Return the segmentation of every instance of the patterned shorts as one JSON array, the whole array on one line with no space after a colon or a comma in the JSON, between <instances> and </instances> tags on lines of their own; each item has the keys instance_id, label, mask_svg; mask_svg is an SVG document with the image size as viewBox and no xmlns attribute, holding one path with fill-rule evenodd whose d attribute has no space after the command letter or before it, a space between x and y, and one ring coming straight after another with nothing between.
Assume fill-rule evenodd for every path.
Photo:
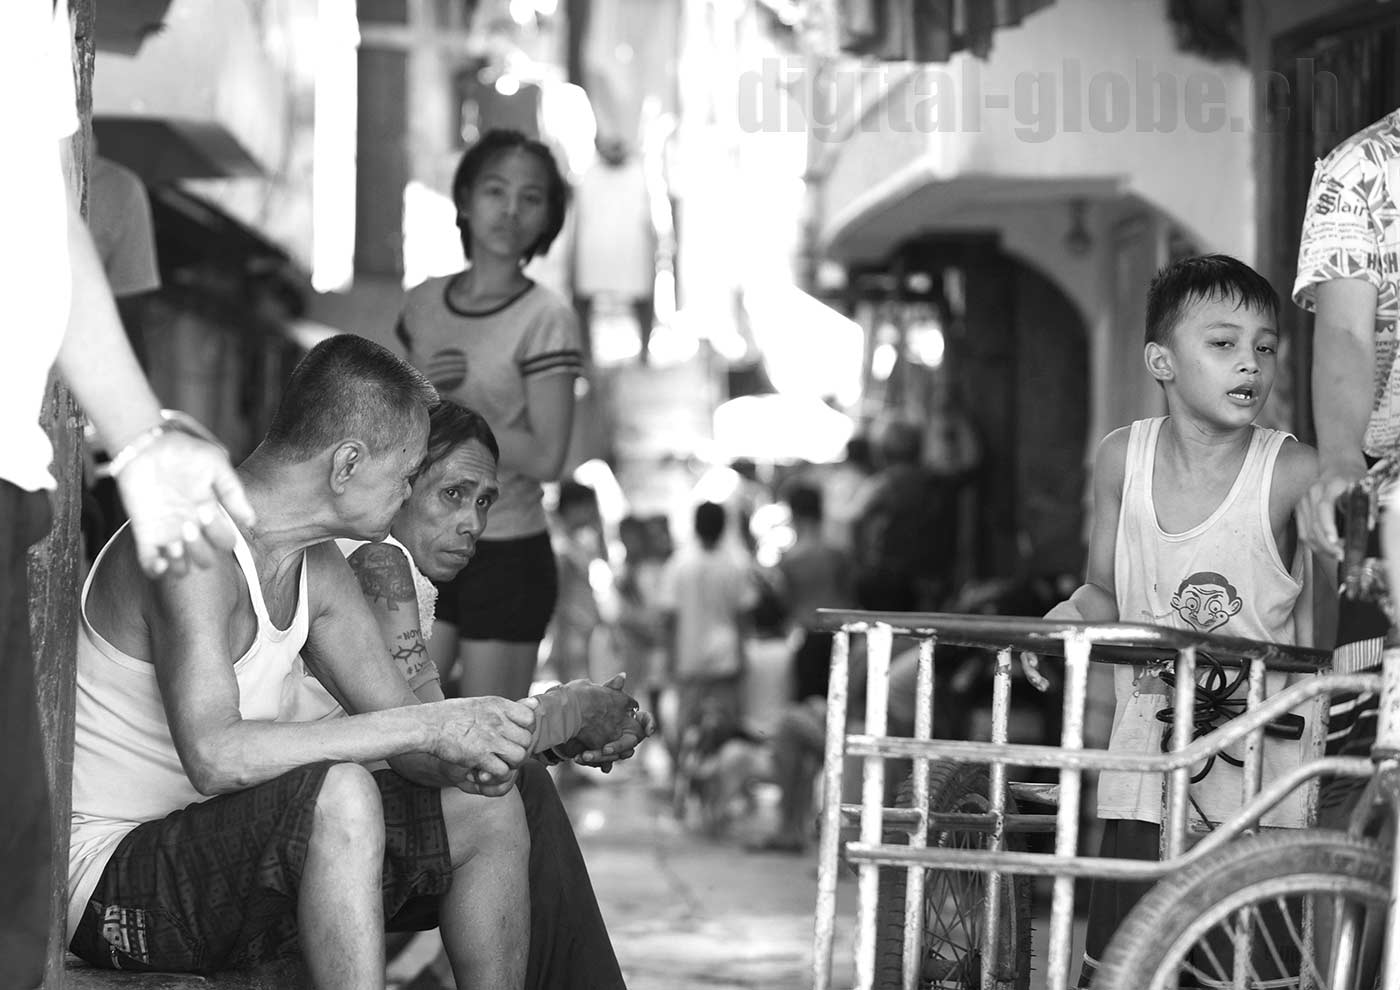
<instances>
[{"instance_id":1,"label":"patterned shorts","mask_svg":"<svg viewBox=\"0 0 1400 990\"><path fill-rule=\"evenodd\" d=\"M307 766L242 792L217 796L137 827L123 838L106 866L71 941L71 951L96 967L140 971L203 972L250 968L297 954L297 893L306 857L317 796L331 763ZM374 773L381 797L386 828L386 846L381 885L388 930L420 930L437 926L437 899L451 887L452 868L439 790L413 784L389 769Z\"/></svg>"}]
</instances>

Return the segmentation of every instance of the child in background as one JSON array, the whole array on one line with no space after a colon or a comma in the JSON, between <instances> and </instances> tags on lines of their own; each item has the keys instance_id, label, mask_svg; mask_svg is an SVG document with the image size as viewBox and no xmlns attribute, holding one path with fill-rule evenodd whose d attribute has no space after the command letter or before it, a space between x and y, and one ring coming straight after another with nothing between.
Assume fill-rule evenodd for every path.
<instances>
[{"instance_id":1,"label":"child in background","mask_svg":"<svg viewBox=\"0 0 1400 990\"><path fill-rule=\"evenodd\" d=\"M1159 272L1148 291L1145 360L1148 371L1165 391L1168 416L1133 423L1108 435L1097 450L1087 581L1046 618L1147 623L1278 643L1311 645L1311 614L1306 551L1298 545L1293 508L1316 474L1316 452L1287 434L1253 425L1272 389L1277 367L1277 294L1262 276L1234 258L1214 255L1182 260ZM1162 776L1103 771L1098 783L1099 817L1105 820L1102 857L1157 859L1162 799ZM1156 717L1170 700L1166 684L1143 669L1121 664L1113 668L1116 705L1109 750L1122 753L1159 754L1166 725ZM1082 985L1086 985L1118 923L1151 883L1095 880L1091 889ZM1242 772L1218 758L1190 789L1190 818L1216 824L1240 806ZM1298 765L1302 743L1270 737L1265 744L1265 780ZM1263 824L1301 826L1302 802L1291 798L1264 817ZM1284 675L1268 675L1269 694L1284 687Z\"/></svg>"},{"instance_id":2,"label":"child in background","mask_svg":"<svg viewBox=\"0 0 1400 990\"><path fill-rule=\"evenodd\" d=\"M695 509L695 541L676 553L663 569L658 606L666 617L669 675L678 690L677 723L666 737L674 751L686 729L706 710L713 720L738 728L741 714L741 684L744 671L743 616L758 601L751 565L737 560L732 549L720 546L726 523L725 507L706 501Z\"/></svg>"},{"instance_id":3,"label":"child in background","mask_svg":"<svg viewBox=\"0 0 1400 990\"><path fill-rule=\"evenodd\" d=\"M560 483L556 516L558 524L554 545L554 553L558 569L558 600L554 614L550 663L556 676L563 682L589 677L592 639L600 621L600 611L591 581L590 571L595 560L601 559L604 551L601 533L601 518L595 492L591 487L567 479Z\"/></svg>"},{"instance_id":4,"label":"child in background","mask_svg":"<svg viewBox=\"0 0 1400 990\"><path fill-rule=\"evenodd\" d=\"M656 604L662 563L652 550L648 523L641 517L629 514L618 522L618 537L623 547L623 557L618 565L615 580L617 608L615 641L623 662L629 688L634 697L650 699L651 711L656 711L659 701L662 637L661 616Z\"/></svg>"}]
</instances>

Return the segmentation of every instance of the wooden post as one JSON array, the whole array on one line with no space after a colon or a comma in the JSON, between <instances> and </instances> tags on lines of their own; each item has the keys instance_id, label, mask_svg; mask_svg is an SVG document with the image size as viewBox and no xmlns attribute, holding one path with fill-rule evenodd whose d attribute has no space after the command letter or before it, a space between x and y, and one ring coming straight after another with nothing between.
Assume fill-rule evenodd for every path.
<instances>
[{"instance_id":1,"label":"wooden post","mask_svg":"<svg viewBox=\"0 0 1400 990\"><path fill-rule=\"evenodd\" d=\"M53 522L49 534L29 553L30 614L40 719L45 742L53 834L54 891L50 909L50 939L44 990L59 990L63 987L67 898L66 876L69 840L74 713L75 646L78 619L79 565L81 552L79 519L83 488L80 454L81 418L70 392L56 377L51 377L40 416L55 449L52 469L58 484L53 503ZM94 54L93 36L94 0L69 0L70 20L75 29L74 62L80 129L67 146L64 164L66 177L85 210Z\"/></svg>"}]
</instances>

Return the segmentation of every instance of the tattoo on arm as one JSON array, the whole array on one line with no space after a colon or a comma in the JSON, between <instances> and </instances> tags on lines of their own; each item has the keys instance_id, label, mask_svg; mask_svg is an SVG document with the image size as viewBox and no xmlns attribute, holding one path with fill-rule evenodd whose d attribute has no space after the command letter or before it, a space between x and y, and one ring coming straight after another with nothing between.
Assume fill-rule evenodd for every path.
<instances>
[{"instance_id":1,"label":"tattoo on arm","mask_svg":"<svg viewBox=\"0 0 1400 990\"><path fill-rule=\"evenodd\" d=\"M414 629L399 634L397 638L400 642L392 646L391 653L394 660L399 663L405 672L411 673L417 670L426 659L427 653L426 647L418 630Z\"/></svg>"},{"instance_id":2,"label":"tattoo on arm","mask_svg":"<svg viewBox=\"0 0 1400 990\"><path fill-rule=\"evenodd\" d=\"M410 571L403 555L397 548L383 544L367 544L350 555L349 562L359 582L363 594L373 603L383 601L388 610L397 611L402 604L416 608L416 593Z\"/></svg>"}]
</instances>

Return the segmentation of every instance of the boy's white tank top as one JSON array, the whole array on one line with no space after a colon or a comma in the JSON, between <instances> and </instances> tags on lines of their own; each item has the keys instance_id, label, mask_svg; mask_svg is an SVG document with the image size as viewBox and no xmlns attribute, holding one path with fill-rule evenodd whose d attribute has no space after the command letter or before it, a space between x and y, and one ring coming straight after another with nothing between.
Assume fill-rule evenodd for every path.
<instances>
[{"instance_id":1,"label":"boy's white tank top","mask_svg":"<svg viewBox=\"0 0 1400 990\"><path fill-rule=\"evenodd\" d=\"M152 663L129 656L102 637L87 620L86 602L93 576L111 545L111 540L98 557L83 588L76 656L77 681L70 854L68 932L70 937L108 860L123 836L141 822L158 819L189 804L205 800L186 775L173 742ZM233 547L257 620L257 631L249 648L232 664L239 691L239 711L244 720L276 721L287 675L297 661L309 631L306 559L302 563L296 608L289 626L280 630L269 617L251 552L240 532Z\"/></svg>"},{"instance_id":2,"label":"boy's white tank top","mask_svg":"<svg viewBox=\"0 0 1400 990\"><path fill-rule=\"evenodd\" d=\"M1307 577L1307 554L1301 547L1291 568L1281 559L1269 518L1270 490L1279 451L1289 434L1254 426L1249 448L1232 488L1217 508L1201 523L1182 533L1167 533L1160 526L1152 493L1155 453L1164 417L1134 422L1128 444L1115 554L1115 589L1120 620L1286 644L1307 643L1311 637L1310 595L1303 595ZM1141 669L1121 664L1114 668L1116 705L1110 748L1117 752L1160 753L1165 724L1156 720L1156 713L1168 704L1167 689L1158 677L1144 677ZM1099 780L1099 814L1105 818L1160 821L1162 800L1161 776L1104 771ZM1191 817L1218 822L1240 805L1242 772L1218 758L1206 778L1192 787ZM1265 747L1265 780L1298 764L1302 743L1267 739ZM1266 824L1301 824L1301 800L1290 799L1263 819ZM1286 686L1287 675L1269 674L1265 681L1270 696Z\"/></svg>"}]
</instances>

